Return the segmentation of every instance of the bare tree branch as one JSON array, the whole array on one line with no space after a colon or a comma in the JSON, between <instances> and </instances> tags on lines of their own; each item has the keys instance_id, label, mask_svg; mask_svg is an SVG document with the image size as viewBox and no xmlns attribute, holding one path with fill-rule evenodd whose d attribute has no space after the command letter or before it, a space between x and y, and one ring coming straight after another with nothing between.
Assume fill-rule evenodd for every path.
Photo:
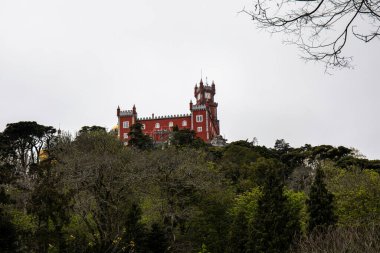
<instances>
[{"instance_id":1,"label":"bare tree branch","mask_svg":"<svg viewBox=\"0 0 380 253\"><path fill-rule=\"evenodd\" d=\"M380 0L328 0L306 1L278 0L257 0L252 11L245 8L239 12L249 15L254 21L260 29L264 29L272 33L282 33L286 35L284 41L288 44L295 44L303 51L302 58L308 61L324 62L326 65L326 69L351 67L350 63L352 58L344 55L343 51L349 39L351 34L356 38L367 43L380 36ZM372 29L368 28L372 25Z\"/></svg>"}]
</instances>

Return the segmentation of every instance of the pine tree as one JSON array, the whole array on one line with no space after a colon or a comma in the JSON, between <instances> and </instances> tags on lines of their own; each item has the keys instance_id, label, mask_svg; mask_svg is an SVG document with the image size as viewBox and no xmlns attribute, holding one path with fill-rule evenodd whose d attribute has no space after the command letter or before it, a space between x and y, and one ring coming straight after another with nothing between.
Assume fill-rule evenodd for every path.
<instances>
[{"instance_id":1,"label":"pine tree","mask_svg":"<svg viewBox=\"0 0 380 253\"><path fill-rule=\"evenodd\" d=\"M52 159L50 158L43 161L37 166L35 166L38 177L35 183L35 187L31 193L31 203L28 207L28 211L32 214L35 215L38 221L38 225L35 239L39 248L39 252L49 252L49 244L56 245L59 252L65 252L67 245L64 235L64 228L70 221L69 211L71 208L71 193L67 192L66 193L62 192L58 186L60 178L53 168L52 165Z\"/></svg>"},{"instance_id":2,"label":"pine tree","mask_svg":"<svg viewBox=\"0 0 380 253\"><path fill-rule=\"evenodd\" d=\"M253 221L250 225L249 238L247 245L247 252L253 252L280 253L287 252L295 236L299 234L300 230L299 215L292 214L289 201L284 195L283 190L284 184L282 179L283 167L278 163L272 160L268 160L262 187L262 195L258 201L258 209Z\"/></svg>"},{"instance_id":3,"label":"pine tree","mask_svg":"<svg viewBox=\"0 0 380 253\"><path fill-rule=\"evenodd\" d=\"M141 219L142 213L141 208L135 203L133 203L127 215L126 222L126 227L124 239L126 242L128 246L130 252L144 252L145 250L145 242L146 233L144 225L141 223Z\"/></svg>"},{"instance_id":4,"label":"pine tree","mask_svg":"<svg viewBox=\"0 0 380 253\"><path fill-rule=\"evenodd\" d=\"M15 225L11 222L11 218L4 212L2 207L1 206L10 202L9 197L5 192L4 188L0 185L0 252L5 252L3 253L12 252L16 252L17 247L16 246L17 235Z\"/></svg>"},{"instance_id":5,"label":"pine tree","mask_svg":"<svg viewBox=\"0 0 380 253\"><path fill-rule=\"evenodd\" d=\"M201 250L197 253L210 253L210 251L208 251L207 247L203 242L202 245Z\"/></svg>"},{"instance_id":6,"label":"pine tree","mask_svg":"<svg viewBox=\"0 0 380 253\"><path fill-rule=\"evenodd\" d=\"M141 123L137 123L133 125L132 125L129 133L130 139L128 142L128 146L130 146L143 150L152 149L153 147L153 141L151 137L143 133L142 128L143 127Z\"/></svg>"},{"instance_id":7,"label":"pine tree","mask_svg":"<svg viewBox=\"0 0 380 253\"><path fill-rule=\"evenodd\" d=\"M248 221L244 212L239 212L235 218L231 226L228 238L227 252L232 253L242 253L246 252L247 243L248 239Z\"/></svg>"},{"instance_id":8,"label":"pine tree","mask_svg":"<svg viewBox=\"0 0 380 253\"><path fill-rule=\"evenodd\" d=\"M167 249L169 246L168 238L165 231L162 226L157 223L153 223L151 227L151 230L148 235L147 246L148 249L147 252L152 253L162 253L167 252Z\"/></svg>"},{"instance_id":9,"label":"pine tree","mask_svg":"<svg viewBox=\"0 0 380 253\"><path fill-rule=\"evenodd\" d=\"M313 183L310 188L309 199L307 202L307 206L310 218L308 227L309 233L316 229L324 229L336 223L337 218L334 214L333 205L333 194L328 191L324 182L324 174L322 169L319 166L316 170L316 175Z\"/></svg>"},{"instance_id":10,"label":"pine tree","mask_svg":"<svg viewBox=\"0 0 380 253\"><path fill-rule=\"evenodd\" d=\"M186 129L179 129L177 125L173 127L173 131L171 134L170 140L171 144L177 147L188 147L197 148L206 147L206 143L201 139L202 138L196 137L196 133L194 130Z\"/></svg>"}]
</instances>

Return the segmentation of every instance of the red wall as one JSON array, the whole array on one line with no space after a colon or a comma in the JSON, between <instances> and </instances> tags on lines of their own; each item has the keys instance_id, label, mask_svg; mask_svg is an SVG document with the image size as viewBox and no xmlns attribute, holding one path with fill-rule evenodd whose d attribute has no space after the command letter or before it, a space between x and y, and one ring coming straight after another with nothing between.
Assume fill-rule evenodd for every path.
<instances>
[{"instance_id":1,"label":"red wall","mask_svg":"<svg viewBox=\"0 0 380 253\"><path fill-rule=\"evenodd\" d=\"M199 137L201 138L206 142L210 141L209 140L208 138L207 140L206 123L206 111L204 110L200 110L198 111L193 111L193 129L196 133L198 138ZM196 122L196 115L202 115L203 117L203 121L201 122ZM197 131L198 127L202 127L202 132L199 132Z\"/></svg>"},{"instance_id":2,"label":"red wall","mask_svg":"<svg viewBox=\"0 0 380 253\"><path fill-rule=\"evenodd\" d=\"M134 123L138 122L145 125L144 133L152 137L156 141L163 141L167 140L168 136L164 134L159 135L156 131L165 130L170 131L173 129L169 126L169 122L173 122L173 126L178 126L179 129L191 129L191 116L176 117L170 118L164 118L144 119L140 120L133 119L133 116L121 116L119 124L120 140L124 141L124 133L129 133L130 128L124 128L123 127L123 121L129 121L129 127L131 127ZM202 110L198 111L193 111L193 129L196 133L196 136L200 138L207 142L212 139L213 135L209 134L209 138L207 138L206 125L206 111ZM203 122L196 122L196 115L203 115ZM211 133L212 125L210 119L208 120L209 128L209 132ZM182 123L185 119L187 123L187 126L182 126ZM160 128L155 128L156 123L160 124ZM198 127L202 127L202 132L198 132Z\"/></svg>"},{"instance_id":3,"label":"red wall","mask_svg":"<svg viewBox=\"0 0 380 253\"><path fill-rule=\"evenodd\" d=\"M164 130L171 131L173 127L169 127L169 122L173 122L173 126L177 125L179 129L190 129L191 127L191 116L183 116L185 117L165 118L158 118L142 120L137 120L137 123L138 122L145 125L144 133L150 136L156 141L162 141L166 140L168 136L162 135L162 139L160 139L158 134L155 134L155 131L160 130ZM182 123L185 119L187 123L187 126L182 126ZM155 128L156 123L157 123L161 124L159 128Z\"/></svg>"},{"instance_id":4,"label":"red wall","mask_svg":"<svg viewBox=\"0 0 380 253\"><path fill-rule=\"evenodd\" d=\"M173 126L178 126L179 129L191 129L195 131L197 137L202 138L206 143L213 139L217 134L217 130L212 121L212 116L204 110L193 110L192 112L193 116L189 115L185 116L169 117L160 117L141 119L136 119L135 116L119 116L119 126L120 140L125 141L124 137L124 133L129 133L131 126L137 122L145 125L144 133L152 137L156 141L166 141L169 136L168 132L173 129L169 126L169 122L173 122ZM203 115L203 122L197 122L196 120L197 115ZM129 124L129 128L123 128L123 122L128 120ZM185 119L187 123L187 126L182 126L182 123ZM198 127L202 127L202 131L198 133ZM154 127L156 123L160 124L159 128ZM208 129L206 126L207 123Z\"/></svg>"},{"instance_id":5,"label":"red wall","mask_svg":"<svg viewBox=\"0 0 380 253\"><path fill-rule=\"evenodd\" d=\"M119 123L119 131L120 135L119 137L121 141L122 141L126 140L124 138L124 133L129 133L130 129L131 128L123 128L123 122L125 121L129 121L129 127L130 127L134 124L131 122L134 122L133 116L122 116L118 119L120 120Z\"/></svg>"}]
</instances>

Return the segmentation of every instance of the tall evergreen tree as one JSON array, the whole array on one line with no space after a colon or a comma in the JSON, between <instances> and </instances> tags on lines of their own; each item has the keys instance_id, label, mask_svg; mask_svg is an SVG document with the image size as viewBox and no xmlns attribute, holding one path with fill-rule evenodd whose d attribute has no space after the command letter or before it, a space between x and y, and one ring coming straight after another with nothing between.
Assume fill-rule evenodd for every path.
<instances>
[{"instance_id":1,"label":"tall evergreen tree","mask_svg":"<svg viewBox=\"0 0 380 253\"><path fill-rule=\"evenodd\" d=\"M7 194L5 189L5 185L10 183L13 179L12 173L13 169L14 169L12 165L8 164L3 164L2 158L2 154L4 150L0 140L0 252L8 253L9 252L17 252L17 231L15 226L12 222L10 215L5 212L4 207L7 205L12 203L11 199L9 194ZM1 132L0 134L0 138L1 140Z\"/></svg>"},{"instance_id":2,"label":"tall evergreen tree","mask_svg":"<svg viewBox=\"0 0 380 253\"><path fill-rule=\"evenodd\" d=\"M141 218L142 214L141 208L135 203L133 203L127 215L126 220L126 226L124 239L126 242L128 246L129 251L132 252L145 252L144 245L145 247L144 242L146 235L146 231L144 226L141 222Z\"/></svg>"},{"instance_id":3,"label":"tall evergreen tree","mask_svg":"<svg viewBox=\"0 0 380 253\"><path fill-rule=\"evenodd\" d=\"M16 246L17 236L16 229L14 225L11 221L11 218L4 211L2 207L2 205L7 204L10 202L9 197L2 186L0 186L0 252L8 253L12 252L16 252L17 247Z\"/></svg>"},{"instance_id":4,"label":"tall evergreen tree","mask_svg":"<svg viewBox=\"0 0 380 253\"><path fill-rule=\"evenodd\" d=\"M167 235L163 227L157 223L153 223L151 227L151 229L147 237L147 252L152 253L163 253L168 252L169 243Z\"/></svg>"},{"instance_id":5,"label":"tall evergreen tree","mask_svg":"<svg viewBox=\"0 0 380 253\"><path fill-rule=\"evenodd\" d=\"M252 222L249 229L249 239L247 245L247 252L253 252L280 253L287 252L295 236L299 234L300 230L299 216L291 212L290 204L283 191L284 184L282 179L283 167L281 164L273 160L267 160L267 164L262 187L262 195L258 201L258 209Z\"/></svg>"},{"instance_id":6,"label":"tall evergreen tree","mask_svg":"<svg viewBox=\"0 0 380 253\"><path fill-rule=\"evenodd\" d=\"M210 251L208 251L207 247L203 242L201 249L198 253L210 253Z\"/></svg>"},{"instance_id":7,"label":"tall evergreen tree","mask_svg":"<svg viewBox=\"0 0 380 253\"><path fill-rule=\"evenodd\" d=\"M231 226L228 238L227 252L230 253L242 253L246 252L247 243L248 239L248 221L244 212L239 212L236 216Z\"/></svg>"},{"instance_id":8,"label":"tall evergreen tree","mask_svg":"<svg viewBox=\"0 0 380 253\"><path fill-rule=\"evenodd\" d=\"M171 144L177 147L188 147L197 148L206 147L206 143L201 139L202 138L196 137L196 133L194 130L186 129L179 129L177 125L173 127L173 131L171 134L170 140Z\"/></svg>"},{"instance_id":9,"label":"tall evergreen tree","mask_svg":"<svg viewBox=\"0 0 380 253\"><path fill-rule=\"evenodd\" d=\"M153 147L153 141L151 137L143 133L142 128L143 127L141 123L137 123L132 125L129 133L130 139L128 142L128 146L130 146L143 150L152 149Z\"/></svg>"},{"instance_id":10,"label":"tall evergreen tree","mask_svg":"<svg viewBox=\"0 0 380 253\"><path fill-rule=\"evenodd\" d=\"M315 229L324 229L336 223L337 219L334 213L333 206L333 194L328 191L324 182L324 173L322 169L318 166L316 170L316 175L313 183L310 188L309 199L307 202L307 206L310 217L308 229L310 233Z\"/></svg>"},{"instance_id":11,"label":"tall evergreen tree","mask_svg":"<svg viewBox=\"0 0 380 253\"><path fill-rule=\"evenodd\" d=\"M64 227L70 223L70 217L69 213L71 209L71 192L63 192L61 188L60 176L53 167L52 163L54 163L50 157L49 159L43 161L37 166L38 176L33 190L31 193L31 199L30 204L28 207L28 211L32 214L36 216L38 224L36 234L36 241L38 244L38 251L42 253L49 252L49 244L55 245L59 252L64 252L67 248L64 231Z\"/></svg>"}]
</instances>

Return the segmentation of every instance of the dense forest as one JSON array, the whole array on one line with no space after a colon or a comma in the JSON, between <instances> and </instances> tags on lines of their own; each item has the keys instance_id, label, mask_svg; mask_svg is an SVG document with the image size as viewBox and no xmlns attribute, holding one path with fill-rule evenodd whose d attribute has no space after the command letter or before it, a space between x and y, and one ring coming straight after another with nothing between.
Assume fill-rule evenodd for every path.
<instances>
[{"instance_id":1,"label":"dense forest","mask_svg":"<svg viewBox=\"0 0 380 253\"><path fill-rule=\"evenodd\" d=\"M337 147L328 145L292 147L283 139L276 141L273 147L260 146L245 140L233 142L223 147L213 147L196 138L194 131L174 129L168 144L157 145L141 131L141 124L132 125L128 147L119 141L115 132L107 132L102 126L83 127L74 137L67 133L58 133L53 127L41 125L35 122L9 123L0 135L0 252L70 253L75 252L113 253L120 252L162 253L169 252L219 253L262 252L370 252L380 252L380 160L368 160L355 149L341 146Z\"/></svg>"}]
</instances>

